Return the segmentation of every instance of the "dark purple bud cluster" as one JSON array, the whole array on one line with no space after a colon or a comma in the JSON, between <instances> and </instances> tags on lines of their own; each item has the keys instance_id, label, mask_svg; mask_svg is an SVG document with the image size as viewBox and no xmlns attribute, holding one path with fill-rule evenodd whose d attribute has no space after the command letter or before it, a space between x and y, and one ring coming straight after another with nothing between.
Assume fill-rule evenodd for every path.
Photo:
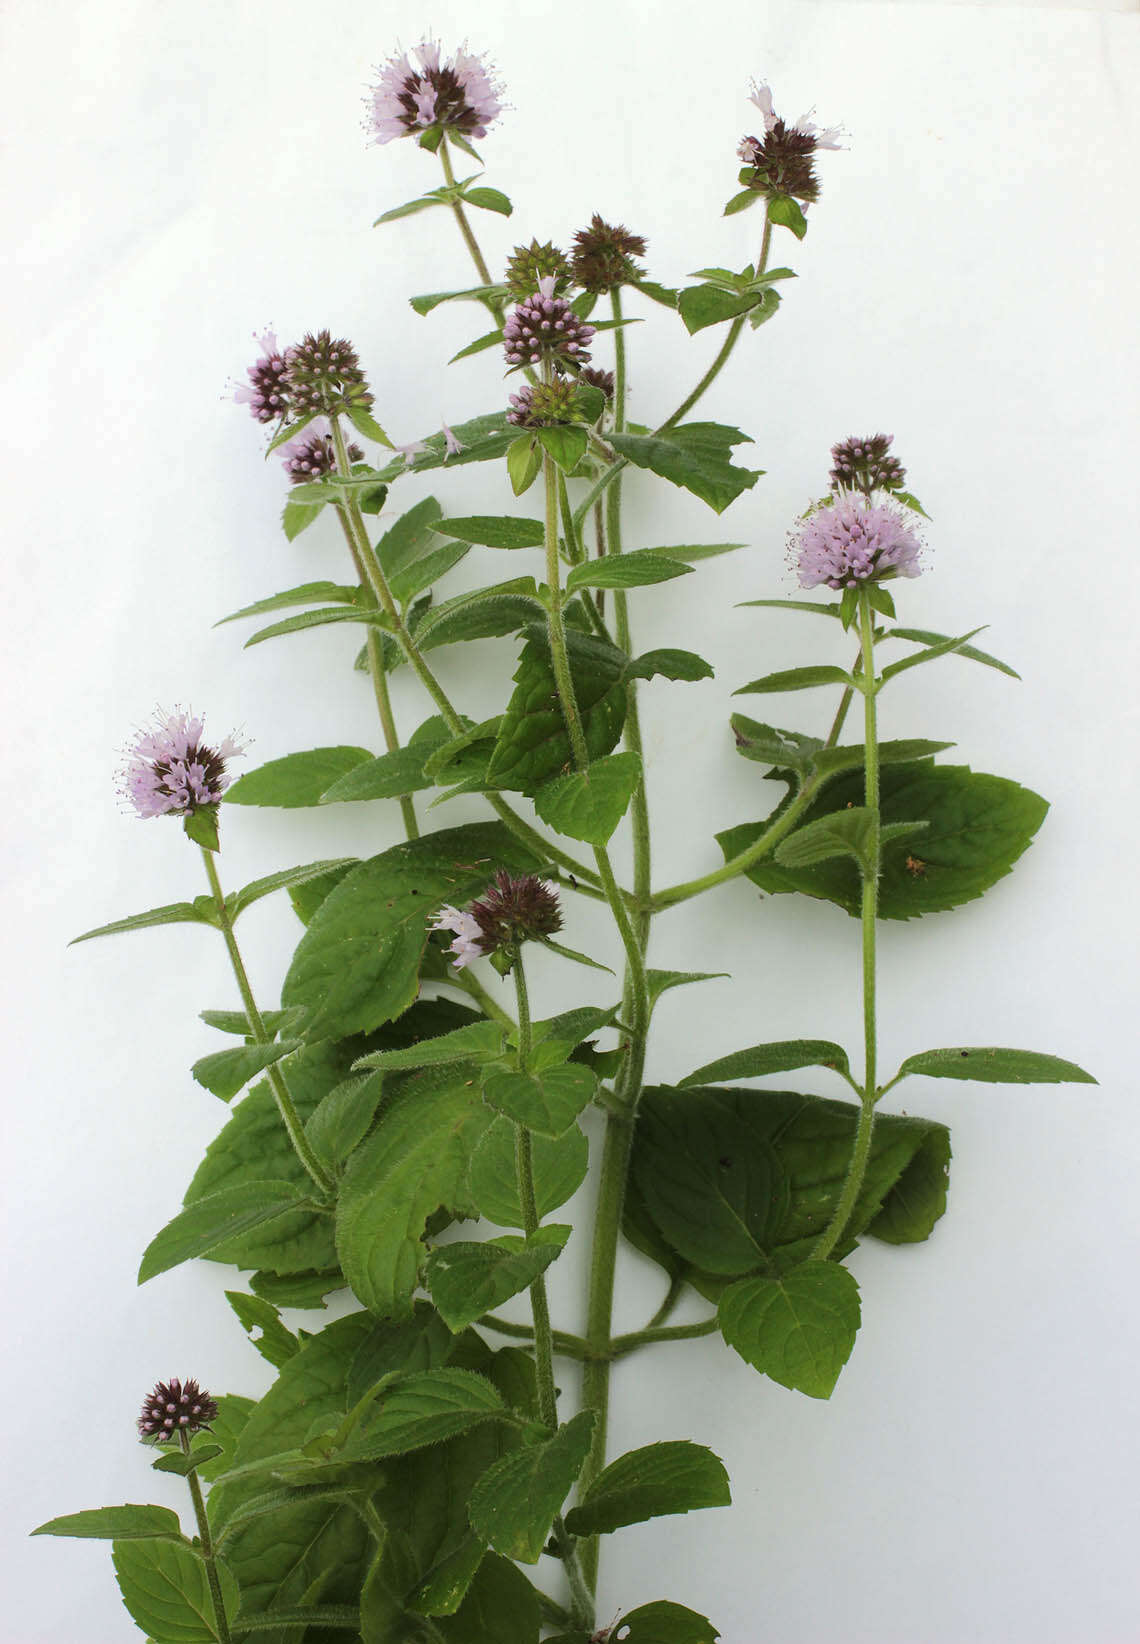
<instances>
[{"instance_id":1,"label":"dark purple bud cluster","mask_svg":"<svg viewBox=\"0 0 1140 1644\"><path fill-rule=\"evenodd\" d=\"M516 946L523 941L553 936L563 926L558 895L535 875L513 877L501 869L495 875L493 883L479 900L472 903L469 912L479 928L479 945L485 954L501 948Z\"/></svg>"},{"instance_id":2,"label":"dark purple bud cluster","mask_svg":"<svg viewBox=\"0 0 1140 1644\"><path fill-rule=\"evenodd\" d=\"M333 339L328 329L309 334L288 351L286 380L291 414L298 418L341 411L353 406L368 406L373 402L356 351L346 339Z\"/></svg>"},{"instance_id":3,"label":"dark purple bud cluster","mask_svg":"<svg viewBox=\"0 0 1140 1644\"><path fill-rule=\"evenodd\" d=\"M539 364L545 359L587 360L589 356L587 345L595 333L595 328L579 318L566 300L554 294L555 276L542 277L538 292L524 300L512 311L505 324L503 336L507 363L514 367Z\"/></svg>"},{"instance_id":4,"label":"dark purple bud cluster","mask_svg":"<svg viewBox=\"0 0 1140 1644\"><path fill-rule=\"evenodd\" d=\"M869 495L876 488L892 490L901 487L905 480L905 469L896 457L887 454L894 436L878 434L868 437L852 437L833 446L831 452L833 466L829 477L832 490L857 490Z\"/></svg>"},{"instance_id":5,"label":"dark purple bud cluster","mask_svg":"<svg viewBox=\"0 0 1140 1644\"><path fill-rule=\"evenodd\" d=\"M601 368L587 367L580 372L578 376L579 383L597 388L602 392L607 401L612 402L615 392L615 377L612 371Z\"/></svg>"},{"instance_id":6,"label":"dark purple bud cluster","mask_svg":"<svg viewBox=\"0 0 1140 1644\"><path fill-rule=\"evenodd\" d=\"M515 426L530 428L572 423L577 419L577 386L574 378L558 377L550 382L524 386L519 392L510 396L511 406L507 413L507 421Z\"/></svg>"},{"instance_id":7,"label":"dark purple bud cluster","mask_svg":"<svg viewBox=\"0 0 1140 1644\"><path fill-rule=\"evenodd\" d=\"M183 1433L190 1435L208 1427L218 1418L219 1410L216 1401L191 1378L184 1383L173 1377L169 1383L158 1383L144 1403L137 1425L142 1438L160 1443L176 1439Z\"/></svg>"},{"instance_id":8,"label":"dark purple bud cluster","mask_svg":"<svg viewBox=\"0 0 1140 1644\"><path fill-rule=\"evenodd\" d=\"M271 330L258 339L262 354L253 365L247 368L248 384L237 386L233 398L239 403L247 404L254 419L263 424L277 421L285 416L288 409L288 390L286 382L287 362L285 355L279 348L275 334Z\"/></svg>"},{"instance_id":9,"label":"dark purple bud cluster","mask_svg":"<svg viewBox=\"0 0 1140 1644\"><path fill-rule=\"evenodd\" d=\"M644 277L644 272L632 260L634 256L645 256L647 246L644 238L631 232L622 225L612 225L605 222L598 213L594 213L589 226L575 235L571 264L574 281L587 292L600 293L613 290L625 284L635 283Z\"/></svg>"},{"instance_id":10,"label":"dark purple bud cluster","mask_svg":"<svg viewBox=\"0 0 1140 1644\"><path fill-rule=\"evenodd\" d=\"M337 468L334 443L330 435L311 426L281 448L282 464L291 482L297 484L320 479ZM354 443L348 445L347 452L350 462L363 461L364 451Z\"/></svg>"},{"instance_id":11,"label":"dark purple bud cluster","mask_svg":"<svg viewBox=\"0 0 1140 1644\"><path fill-rule=\"evenodd\" d=\"M529 246L516 246L507 263L505 281L512 298L517 302L536 292L542 279L552 275L555 279L554 294L561 296L570 285L570 265L565 253L551 243L541 244L533 238Z\"/></svg>"}]
</instances>

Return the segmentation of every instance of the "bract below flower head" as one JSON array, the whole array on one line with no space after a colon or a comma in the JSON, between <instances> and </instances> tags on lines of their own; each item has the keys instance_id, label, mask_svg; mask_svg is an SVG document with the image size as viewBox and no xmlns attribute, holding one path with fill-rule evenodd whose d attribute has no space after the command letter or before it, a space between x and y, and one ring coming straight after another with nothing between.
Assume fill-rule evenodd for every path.
<instances>
[{"instance_id":1,"label":"bract below flower head","mask_svg":"<svg viewBox=\"0 0 1140 1644\"><path fill-rule=\"evenodd\" d=\"M141 818L172 814L185 817L218 802L231 782L225 763L245 750L233 737L225 737L215 748L203 742L203 719L181 709L168 713L158 709L152 726L141 731L129 748L121 780L123 792Z\"/></svg>"},{"instance_id":2,"label":"bract below flower head","mask_svg":"<svg viewBox=\"0 0 1140 1644\"><path fill-rule=\"evenodd\" d=\"M837 590L859 587L867 583L901 576L911 578L920 575L921 539L903 510L891 503L873 503L857 493L844 492L836 499L810 512L799 522L789 537L789 550L803 588L825 585Z\"/></svg>"},{"instance_id":3,"label":"bract below flower head","mask_svg":"<svg viewBox=\"0 0 1140 1644\"><path fill-rule=\"evenodd\" d=\"M413 50L419 66L414 65L407 53L394 54L380 70L370 95L368 128L374 141L381 144L437 126L467 138L482 139L501 111L500 86L484 59L462 47L452 57L443 59L440 44L429 37Z\"/></svg>"}]
</instances>

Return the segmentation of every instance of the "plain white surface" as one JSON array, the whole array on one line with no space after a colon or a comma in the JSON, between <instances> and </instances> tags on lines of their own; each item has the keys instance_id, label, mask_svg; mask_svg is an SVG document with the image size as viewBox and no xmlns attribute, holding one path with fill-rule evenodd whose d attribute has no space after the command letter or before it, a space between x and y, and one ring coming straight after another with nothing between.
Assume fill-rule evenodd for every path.
<instances>
[{"instance_id":1,"label":"plain white surface","mask_svg":"<svg viewBox=\"0 0 1140 1644\"><path fill-rule=\"evenodd\" d=\"M953 659L912 676L886 698L884 733L954 737L962 760L1035 786L1054 802L1045 829L1013 875L970 908L882 932L882 1061L955 1040L1035 1045L1091 1066L1100 1088L907 1085L905 1103L953 1126L952 1209L927 1247L859 1251L865 1327L832 1402L820 1405L765 1382L713 1341L638 1356L615 1375L614 1446L691 1433L726 1458L735 1508L627 1530L607 1549L602 1614L667 1595L710 1615L734 1644L1120 1644L1140 1638L1135 1552L1136 1177L1140 1143L1129 1027L1134 987L1136 236L1136 19L1054 9L727 0L704 24L689 8L592 1L568 11L436 0L434 31L495 55L514 106L483 146L488 179L515 199L516 218L477 220L493 268L521 238L567 239L595 208L647 234L656 278L755 255L759 215L724 220L750 73L770 78L780 109L847 124L851 150L819 157L824 193L803 246L782 235L777 257L800 271L777 321L747 338L699 411L750 431L765 478L720 521L689 496L631 475L629 545L730 538L753 546L635 601L638 644L686 643L716 661L717 680L644 692L659 884L717 865L714 830L760 814L757 771L731 752L729 692L763 670L841 655L821 624L733 608L735 600L791 592L782 554L787 524L820 487L835 438L886 427L933 517L929 575L900 593L910 621L954 633L988 620L987 644L1022 670L1024 685ZM267 321L287 337L327 324L357 340L391 434L404 441L504 403L495 355L444 367L476 321L461 305L418 319L405 296L470 283L463 250L443 213L372 231L374 216L438 182L434 161L407 143L368 149L358 123L370 66L425 29L413 7L72 2L5 13L9 223L17 222L7 305L6 789L9 1352L5 1358L5 1638L20 1644L114 1644L137 1635L119 1605L105 1546L22 1538L49 1515L122 1500L182 1501L132 1442L138 1400L158 1375L196 1374L212 1388L259 1393L271 1372L245 1343L221 1295L229 1271L196 1263L135 1290L134 1267L226 1115L187 1071L217 1041L195 1012L236 1002L221 945L206 930L169 928L66 951L76 931L204 889L178 829L122 816L110 784L118 748L155 702L193 702L219 734L238 724L256 739L250 762L333 741L379 744L366 683L348 669L358 638L333 629L248 650L215 618L277 588L346 571L332 520L288 546L275 524L286 484L245 412L222 399ZM649 1073L667 1079L736 1046L800 1033L858 1043L857 926L833 907L735 885L659 921L653 963L736 973L661 1013ZM324 855L372 852L398 837L394 806L313 812L232 811L225 817L225 883ZM686 392L718 345L649 309L630 334L634 415L656 420ZM271 1004L298 929L283 898L248 914L241 934L260 999ZM514 652L496 641L440 660L442 677L474 715L499 705ZM473 467L434 479L452 513L500 508L501 475ZM659 1276L630 1256L620 1271L619 1325L634 1329L657 1302ZM540 1006L595 996L588 974L565 968L539 979ZM452 576L455 589L533 566L476 552ZM581 1321L581 1266L552 1270L559 1321ZM779 706L783 722L815 729L829 707L804 695ZM585 948L604 939L594 909L574 907L567 939ZM402 674L395 709L405 730L428 711ZM403 508L430 488L413 480L392 499Z\"/></svg>"}]
</instances>

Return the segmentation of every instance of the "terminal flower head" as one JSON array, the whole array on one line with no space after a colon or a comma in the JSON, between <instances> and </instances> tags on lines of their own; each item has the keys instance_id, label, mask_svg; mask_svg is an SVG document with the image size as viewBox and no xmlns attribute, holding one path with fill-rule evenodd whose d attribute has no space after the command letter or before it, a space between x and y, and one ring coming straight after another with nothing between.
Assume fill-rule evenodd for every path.
<instances>
[{"instance_id":1,"label":"terminal flower head","mask_svg":"<svg viewBox=\"0 0 1140 1644\"><path fill-rule=\"evenodd\" d=\"M243 748L231 737L224 738L215 748L203 742L203 719L179 710L169 713L157 710L153 725L141 731L127 752L127 762L122 774L122 791L140 817L147 818L170 814L186 817L203 808L217 804L231 780L226 769L226 761L243 753Z\"/></svg>"},{"instance_id":2,"label":"terminal flower head","mask_svg":"<svg viewBox=\"0 0 1140 1644\"><path fill-rule=\"evenodd\" d=\"M179 1438L184 1432L188 1436L208 1427L218 1418L219 1409L215 1400L191 1378L184 1383L173 1377L169 1383L158 1383L145 1401L137 1424L140 1435L144 1440L162 1443Z\"/></svg>"},{"instance_id":3,"label":"terminal flower head","mask_svg":"<svg viewBox=\"0 0 1140 1644\"><path fill-rule=\"evenodd\" d=\"M633 262L634 256L644 256L647 248L645 239L620 225L606 223L596 211L587 227L574 235L571 265L574 280L584 291L599 293L616 289L625 284L635 283L644 278L644 271Z\"/></svg>"},{"instance_id":4,"label":"terminal flower head","mask_svg":"<svg viewBox=\"0 0 1140 1644\"><path fill-rule=\"evenodd\" d=\"M500 86L484 59L462 48L444 60L439 43L428 37L410 54L394 54L380 70L370 95L368 127L375 142L381 144L437 127L465 138L483 138L501 111Z\"/></svg>"},{"instance_id":5,"label":"terminal flower head","mask_svg":"<svg viewBox=\"0 0 1140 1644\"><path fill-rule=\"evenodd\" d=\"M877 434L872 436L850 438L836 444L831 450L833 466L830 475L831 488L836 491L859 490L867 494L876 489L894 490L902 486L905 480L905 469L897 458L887 453L894 439L892 435Z\"/></svg>"},{"instance_id":6,"label":"terminal flower head","mask_svg":"<svg viewBox=\"0 0 1140 1644\"><path fill-rule=\"evenodd\" d=\"M753 174L741 178L745 186L767 195L787 195L809 203L818 197L819 184L811 161L817 149L837 149L845 146L838 140L843 134L840 127L820 128L806 115L789 124L774 111L771 89L766 84L753 81L750 101L759 109L763 120L764 136L745 136L738 145L737 154Z\"/></svg>"},{"instance_id":7,"label":"terminal flower head","mask_svg":"<svg viewBox=\"0 0 1140 1644\"><path fill-rule=\"evenodd\" d=\"M892 503L874 503L859 494L847 491L801 518L789 539L789 550L803 588L825 585L838 591L900 576L912 578L921 574L918 562L922 542L903 509Z\"/></svg>"},{"instance_id":8,"label":"terminal flower head","mask_svg":"<svg viewBox=\"0 0 1140 1644\"><path fill-rule=\"evenodd\" d=\"M449 948L456 969L463 968L477 958L490 956L506 949L515 949L525 940L550 938L562 927L562 917L557 894L535 875L513 876L500 869L495 875L492 883L466 912L446 904L438 912L428 928L452 932L456 938Z\"/></svg>"}]
</instances>

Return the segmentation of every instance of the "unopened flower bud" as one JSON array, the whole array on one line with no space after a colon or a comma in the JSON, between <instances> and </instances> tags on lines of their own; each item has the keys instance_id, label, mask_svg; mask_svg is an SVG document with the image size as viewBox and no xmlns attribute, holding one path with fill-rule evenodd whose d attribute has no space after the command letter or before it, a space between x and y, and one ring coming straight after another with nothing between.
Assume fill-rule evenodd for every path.
<instances>
[{"instance_id":1,"label":"unopened flower bud","mask_svg":"<svg viewBox=\"0 0 1140 1644\"><path fill-rule=\"evenodd\" d=\"M540 281L538 292L522 301L507 318L502 335L507 363L513 367L539 364L546 359L582 362L589 359L588 344L595 334L595 328L580 319L566 300L555 295L555 276L549 274Z\"/></svg>"},{"instance_id":2,"label":"unopened flower bud","mask_svg":"<svg viewBox=\"0 0 1140 1644\"><path fill-rule=\"evenodd\" d=\"M169 1383L158 1383L145 1401L137 1424L140 1435L144 1440L160 1443L176 1440L183 1434L190 1435L209 1427L219 1416L217 1402L191 1378L185 1382L173 1377Z\"/></svg>"},{"instance_id":3,"label":"unopened flower bud","mask_svg":"<svg viewBox=\"0 0 1140 1644\"><path fill-rule=\"evenodd\" d=\"M833 465L829 479L833 490L858 490L868 494L875 489L897 490L905 482L905 470L898 459L888 454L894 436L878 434L868 437L852 437L833 446L831 452Z\"/></svg>"},{"instance_id":4,"label":"unopened flower bud","mask_svg":"<svg viewBox=\"0 0 1140 1644\"><path fill-rule=\"evenodd\" d=\"M286 379L292 416L299 418L344 411L353 406L368 406L373 402L356 351L346 339L333 339L327 328L315 334L308 332L301 342L288 350Z\"/></svg>"},{"instance_id":5,"label":"unopened flower bud","mask_svg":"<svg viewBox=\"0 0 1140 1644\"><path fill-rule=\"evenodd\" d=\"M614 290L625 284L638 283L644 276L644 271L631 260L636 256L644 256L647 248L645 239L620 225L610 225L595 212L589 226L575 234L571 265L574 282L588 292L599 293Z\"/></svg>"},{"instance_id":6,"label":"unopened flower bud","mask_svg":"<svg viewBox=\"0 0 1140 1644\"><path fill-rule=\"evenodd\" d=\"M507 264L505 282L514 301L521 301L538 291L540 281L547 276L555 276L555 295L562 295L570 285L570 265L565 253L551 243L541 244L533 238L529 246L516 246Z\"/></svg>"}]
</instances>

